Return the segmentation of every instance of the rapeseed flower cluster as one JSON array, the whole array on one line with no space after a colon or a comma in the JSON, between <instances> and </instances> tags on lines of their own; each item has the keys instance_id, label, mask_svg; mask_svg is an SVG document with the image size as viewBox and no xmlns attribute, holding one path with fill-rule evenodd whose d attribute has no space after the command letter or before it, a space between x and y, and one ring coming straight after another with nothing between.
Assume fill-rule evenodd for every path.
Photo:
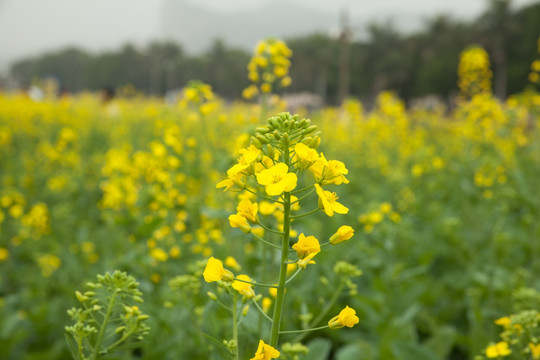
<instances>
[{"instance_id":1,"label":"rapeseed flower cluster","mask_svg":"<svg viewBox=\"0 0 540 360\"><path fill-rule=\"evenodd\" d=\"M489 57L486 51L481 46L470 46L461 53L458 69L458 74L459 78L458 82L458 86L460 90L460 98L467 100L472 98L473 96L481 94L491 94L491 80L492 74L490 67Z\"/></svg>"},{"instance_id":2,"label":"rapeseed flower cluster","mask_svg":"<svg viewBox=\"0 0 540 360\"><path fill-rule=\"evenodd\" d=\"M354 230L351 226L343 225L322 245L314 235L300 233L296 242L291 245L290 240L298 235L291 227L292 221L321 211L331 218L336 214L346 214L350 210L339 202L337 193L325 189L331 186L342 185L350 182L346 177L348 170L343 162L328 159L317 151L321 133L305 119L300 120L297 115L292 116L288 113L282 113L269 119L267 127L259 127L251 138L250 146L239 151L240 155L235 163L227 172L227 178L219 182L215 187L230 191L239 192L239 200L236 213L229 216L229 225L251 235L264 246L280 250L280 255L278 279L274 285L262 284L245 274L235 275L229 270L224 268L222 262L210 256L203 274L206 282L220 281L233 295L233 309L237 306L236 294L240 294L244 302L251 300L267 319L271 321L270 341L268 345L261 340L254 359L268 359L276 357L281 353L275 349L278 343L282 313L284 309L285 286L301 271L307 269L307 265L315 263L314 258L321 252L324 245L336 245L353 238ZM330 320L326 327L334 329L346 326L351 327L360 321L352 308L346 307L339 315ZM299 215L300 202L312 194L317 195L318 206L312 210ZM274 310L271 318L266 314L272 303L271 298L264 298L260 306L258 302L263 296L256 291L257 286L268 287L273 301ZM311 185L299 188L304 172L310 173ZM278 224L277 229L270 228L266 219L268 215L275 215ZM268 235L276 234L281 236L281 245L270 241ZM228 344L238 344L236 325L233 325L233 339ZM231 345L231 352L238 357L238 348ZM292 251L296 252L296 259L290 259ZM219 301L212 292L212 299ZM233 310L233 318L237 315Z\"/></svg>"},{"instance_id":3,"label":"rapeseed flower cluster","mask_svg":"<svg viewBox=\"0 0 540 360\"><path fill-rule=\"evenodd\" d=\"M288 74L290 65L290 59L292 52L282 40L270 38L260 42L255 49L254 54L248 65L248 77L252 84L244 90L242 94L245 99L252 99L261 94L268 94L274 91L277 86L284 88L290 85L292 81Z\"/></svg>"}]
</instances>

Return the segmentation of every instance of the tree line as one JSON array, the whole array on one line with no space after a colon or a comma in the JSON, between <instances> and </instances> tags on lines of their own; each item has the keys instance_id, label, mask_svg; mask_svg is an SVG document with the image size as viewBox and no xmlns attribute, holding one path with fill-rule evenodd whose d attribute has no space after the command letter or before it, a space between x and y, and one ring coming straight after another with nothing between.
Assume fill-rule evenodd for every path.
<instances>
[{"instance_id":1,"label":"tree line","mask_svg":"<svg viewBox=\"0 0 540 360\"><path fill-rule=\"evenodd\" d=\"M352 95L364 99L369 99L382 90L392 90L406 100L431 95L447 99L457 92L457 68L460 52L470 44L479 44L489 52L492 66L494 94L503 99L508 94L520 91L526 86L530 64L537 56L537 40L540 35L540 2L512 11L509 0L489 0L488 7L480 17L468 22L460 21L441 15L428 20L422 30L413 34L402 34L389 23L368 25L366 38L357 41L347 24L343 24L339 38L316 34L284 40L293 51L291 70L292 85L286 92L308 92L320 95L326 103L338 103L346 96ZM22 87L28 86L35 78L52 77L58 81L62 92L94 91L131 84L138 90L151 95L164 95L169 91L182 88L189 80L198 79L211 85L216 93L230 100L239 98L243 89L249 85L246 69L251 53L229 47L222 40L216 40L206 53L199 55L190 55L183 50L180 44L169 42L153 42L141 49L128 44L116 51L95 54L73 47L18 61L11 65L9 77Z\"/></svg>"}]
</instances>

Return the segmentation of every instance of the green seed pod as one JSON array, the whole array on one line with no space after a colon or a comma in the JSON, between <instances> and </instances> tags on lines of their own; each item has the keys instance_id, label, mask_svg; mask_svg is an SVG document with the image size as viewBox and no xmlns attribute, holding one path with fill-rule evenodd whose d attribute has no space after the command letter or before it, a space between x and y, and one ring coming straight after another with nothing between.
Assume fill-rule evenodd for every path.
<instances>
[{"instance_id":1,"label":"green seed pod","mask_svg":"<svg viewBox=\"0 0 540 360\"><path fill-rule=\"evenodd\" d=\"M318 136L314 136L308 145L310 148L317 149L320 143L320 137Z\"/></svg>"},{"instance_id":2,"label":"green seed pod","mask_svg":"<svg viewBox=\"0 0 540 360\"><path fill-rule=\"evenodd\" d=\"M119 326L121 327L117 327L115 330L115 333L118 334L122 332L126 329L126 326Z\"/></svg>"},{"instance_id":3,"label":"green seed pod","mask_svg":"<svg viewBox=\"0 0 540 360\"><path fill-rule=\"evenodd\" d=\"M267 146L267 151L268 157L271 157L269 158L274 159L275 155L275 150L269 143Z\"/></svg>"},{"instance_id":4,"label":"green seed pod","mask_svg":"<svg viewBox=\"0 0 540 360\"><path fill-rule=\"evenodd\" d=\"M268 141L264 136L260 135L256 135L256 139L258 139L261 144L261 147L263 143L264 144L268 143ZM260 147L259 148L260 150Z\"/></svg>"},{"instance_id":5,"label":"green seed pod","mask_svg":"<svg viewBox=\"0 0 540 360\"><path fill-rule=\"evenodd\" d=\"M289 120L285 120L283 123L283 127L286 129L291 125L291 121Z\"/></svg>"},{"instance_id":6,"label":"green seed pod","mask_svg":"<svg viewBox=\"0 0 540 360\"><path fill-rule=\"evenodd\" d=\"M285 133L282 138L283 143L285 147L289 146L290 142L290 139L288 133Z\"/></svg>"},{"instance_id":7,"label":"green seed pod","mask_svg":"<svg viewBox=\"0 0 540 360\"><path fill-rule=\"evenodd\" d=\"M318 126L314 125L309 127L303 131L303 135L305 135L309 134L313 132L318 128L316 127Z\"/></svg>"},{"instance_id":8,"label":"green seed pod","mask_svg":"<svg viewBox=\"0 0 540 360\"><path fill-rule=\"evenodd\" d=\"M261 143L256 137L252 136L251 139L251 144L253 144L257 149L261 149L262 145ZM261 136L259 135L258 135L256 136Z\"/></svg>"}]
</instances>

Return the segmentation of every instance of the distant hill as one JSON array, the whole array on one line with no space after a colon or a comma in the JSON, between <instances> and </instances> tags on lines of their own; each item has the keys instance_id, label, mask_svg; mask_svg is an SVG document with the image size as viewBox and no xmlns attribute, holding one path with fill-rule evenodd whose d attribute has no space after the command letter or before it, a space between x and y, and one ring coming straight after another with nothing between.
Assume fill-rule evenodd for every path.
<instances>
[{"instance_id":1,"label":"distant hill","mask_svg":"<svg viewBox=\"0 0 540 360\"><path fill-rule=\"evenodd\" d=\"M327 33L333 29L337 29L339 22L339 13L326 13L282 2L275 2L257 9L230 14L222 14L204 9L181 0L166 0L163 11L163 33L166 38L180 42L188 52L198 52L207 49L212 40L218 38L225 40L227 44L238 47L250 49L254 47L257 41L268 36L284 37L299 36L319 32Z\"/></svg>"}]
</instances>

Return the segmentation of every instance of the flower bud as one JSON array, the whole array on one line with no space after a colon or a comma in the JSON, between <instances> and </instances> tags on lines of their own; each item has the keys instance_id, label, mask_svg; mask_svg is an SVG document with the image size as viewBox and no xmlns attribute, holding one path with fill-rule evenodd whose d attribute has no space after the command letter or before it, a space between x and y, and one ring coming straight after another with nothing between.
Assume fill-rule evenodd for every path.
<instances>
[{"instance_id":1,"label":"flower bud","mask_svg":"<svg viewBox=\"0 0 540 360\"><path fill-rule=\"evenodd\" d=\"M212 292L208 291L207 294L210 299L214 301L217 301L217 296Z\"/></svg>"},{"instance_id":2,"label":"flower bud","mask_svg":"<svg viewBox=\"0 0 540 360\"><path fill-rule=\"evenodd\" d=\"M253 144L257 149L261 149L262 145L261 143L256 137L252 136L251 139L251 144Z\"/></svg>"},{"instance_id":3,"label":"flower bud","mask_svg":"<svg viewBox=\"0 0 540 360\"><path fill-rule=\"evenodd\" d=\"M249 310L249 305L245 305L242 311L242 316L246 316Z\"/></svg>"},{"instance_id":4,"label":"flower bud","mask_svg":"<svg viewBox=\"0 0 540 360\"><path fill-rule=\"evenodd\" d=\"M317 126L315 125L311 125L313 126L310 126L306 129L303 131L303 135L305 135L309 134L313 132L317 129Z\"/></svg>"},{"instance_id":5,"label":"flower bud","mask_svg":"<svg viewBox=\"0 0 540 360\"><path fill-rule=\"evenodd\" d=\"M329 240L329 241L332 245L336 245L342 242L351 238L354 234L354 230L351 226L344 225L339 228L336 233L331 236Z\"/></svg>"}]
</instances>

